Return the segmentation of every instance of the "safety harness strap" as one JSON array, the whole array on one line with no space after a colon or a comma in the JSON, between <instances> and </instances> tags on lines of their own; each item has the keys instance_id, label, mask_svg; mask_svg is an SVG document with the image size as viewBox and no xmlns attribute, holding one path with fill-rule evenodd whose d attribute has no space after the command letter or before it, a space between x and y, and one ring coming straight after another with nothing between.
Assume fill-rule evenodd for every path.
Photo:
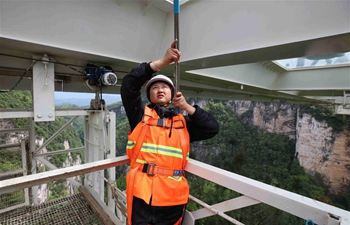
<instances>
[{"instance_id":1,"label":"safety harness strap","mask_svg":"<svg viewBox=\"0 0 350 225\"><path fill-rule=\"evenodd\" d=\"M187 145L186 140L187 140L184 129L179 129L178 131L180 135L180 143L182 151L183 158L183 162L182 169L184 170L185 167L187 163L187 155L186 151L183 150L185 149Z\"/></svg>"},{"instance_id":2,"label":"safety harness strap","mask_svg":"<svg viewBox=\"0 0 350 225\"><path fill-rule=\"evenodd\" d=\"M185 172L181 169L173 169L160 167L153 163L147 163L149 164L144 164L139 167L139 171L141 171L149 176L154 176L155 174L169 176L182 176L184 173Z\"/></svg>"},{"instance_id":3,"label":"safety harness strap","mask_svg":"<svg viewBox=\"0 0 350 225\"><path fill-rule=\"evenodd\" d=\"M148 126L144 123L141 131L140 136L134 148L135 151L133 153L132 158L130 161L130 168L127 185L127 205L128 221L128 225L131 225L132 217L132 211L133 193L134 181L136 173L139 169L140 166L133 168L137 158L142 146L144 138L145 138Z\"/></svg>"},{"instance_id":4,"label":"safety harness strap","mask_svg":"<svg viewBox=\"0 0 350 225\"><path fill-rule=\"evenodd\" d=\"M184 129L185 127L185 125L182 120L178 119L176 119L170 122L171 121L167 122L168 121L164 118L160 118L156 119L154 118L150 118L147 120L147 124L149 124L151 126L155 126L164 127L168 129L170 128L175 129Z\"/></svg>"},{"instance_id":5,"label":"safety harness strap","mask_svg":"<svg viewBox=\"0 0 350 225\"><path fill-rule=\"evenodd\" d=\"M132 169L130 169L128 177L127 186L127 214L128 220L127 218L128 225L131 225L132 219L132 212L133 194L133 189L136 172L138 171L138 167Z\"/></svg>"}]
</instances>

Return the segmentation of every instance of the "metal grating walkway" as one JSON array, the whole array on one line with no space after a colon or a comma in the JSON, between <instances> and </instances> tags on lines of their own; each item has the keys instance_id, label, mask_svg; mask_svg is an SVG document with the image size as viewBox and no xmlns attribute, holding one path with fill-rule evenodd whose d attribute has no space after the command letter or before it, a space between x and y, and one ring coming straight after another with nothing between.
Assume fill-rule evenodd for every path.
<instances>
[{"instance_id":1,"label":"metal grating walkway","mask_svg":"<svg viewBox=\"0 0 350 225\"><path fill-rule=\"evenodd\" d=\"M0 217L0 225L69 225L105 225L98 216L92 209L86 200L81 192L71 196L58 199L47 202L40 205L34 206L26 206L7 213L1 214Z\"/></svg>"}]
</instances>

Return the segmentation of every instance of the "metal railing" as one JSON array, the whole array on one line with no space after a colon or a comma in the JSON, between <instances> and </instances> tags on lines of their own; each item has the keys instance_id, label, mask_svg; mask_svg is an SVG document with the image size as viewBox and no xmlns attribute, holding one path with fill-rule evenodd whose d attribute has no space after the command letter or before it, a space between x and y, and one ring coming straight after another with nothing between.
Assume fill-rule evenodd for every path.
<instances>
[{"instance_id":1,"label":"metal railing","mask_svg":"<svg viewBox=\"0 0 350 225\"><path fill-rule=\"evenodd\" d=\"M186 169L190 173L242 194L242 196L210 206L191 196L191 199L202 205L205 208L190 212L186 212L184 223L186 225L193 225L196 220L210 216L218 215L235 224L243 224L238 221L226 215L225 212L262 203L266 204L306 220L312 219L313 223L327 225L350 225L350 212L297 194L238 175L233 173L192 159L190 159ZM102 160L81 165L35 174L9 180L0 181L0 195L6 193L44 183L54 180L61 179L122 165L129 162L128 156L123 156L110 159Z\"/></svg>"},{"instance_id":2,"label":"metal railing","mask_svg":"<svg viewBox=\"0 0 350 225\"><path fill-rule=\"evenodd\" d=\"M0 176L0 180L7 180L22 176L27 175L27 172L25 164L26 158L25 141L22 139L20 137L17 143L3 144L0 145L0 157L5 159L8 157L14 158L18 160L18 164L14 165L10 165L5 163L5 165L1 165ZM26 189L19 190L11 195L0 195L0 214L7 211L22 207L29 204L29 193L28 188L24 188ZM0 134L4 134L16 136L24 136L23 133L28 133L29 129L27 128L15 128L11 129L1 129Z\"/></svg>"}]
</instances>

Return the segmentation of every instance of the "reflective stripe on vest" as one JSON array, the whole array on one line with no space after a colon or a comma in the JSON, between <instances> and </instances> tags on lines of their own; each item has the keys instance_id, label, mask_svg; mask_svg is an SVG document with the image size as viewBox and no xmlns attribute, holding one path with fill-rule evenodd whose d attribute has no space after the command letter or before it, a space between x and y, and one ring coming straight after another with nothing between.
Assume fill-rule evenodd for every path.
<instances>
[{"instance_id":1,"label":"reflective stripe on vest","mask_svg":"<svg viewBox=\"0 0 350 225\"><path fill-rule=\"evenodd\" d=\"M171 156L183 159L183 153L181 149L177 148L169 147L170 146L157 145L149 143L144 143L140 151L142 152L155 153L157 154ZM135 142L129 140L126 148L128 152L129 149L129 151L133 149L135 145ZM186 158L186 160L189 160L189 153L187 153Z\"/></svg>"},{"instance_id":2,"label":"reflective stripe on vest","mask_svg":"<svg viewBox=\"0 0 350 225\"><path fill-rule=\"evenodd\" d=\"M142 145L141 152L158 153L156 154L171 156L183 159L182 153L182 150L179 148L175 148L167 146L159 145L149 143L145 143Z\"/></svg>"}]
</instances>

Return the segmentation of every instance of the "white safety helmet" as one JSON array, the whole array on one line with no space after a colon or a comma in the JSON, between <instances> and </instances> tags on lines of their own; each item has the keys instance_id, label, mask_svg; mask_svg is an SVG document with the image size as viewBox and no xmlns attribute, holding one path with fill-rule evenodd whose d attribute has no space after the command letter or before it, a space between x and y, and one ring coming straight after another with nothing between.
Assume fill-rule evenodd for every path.
<instances>
[{"instance_id":1,"label":"white safety helmet","mask_svg":"<svg viewBox=\"0 0 350 225\"><path fill-rule=\"evenodd\" d=\"M148 82L145 87L146 91L146 94L149 101L150 101L150 88L153 83L158 82L164 82L168 84L170 86L171 90L171 100L174 96L174 90L175 88L173 83L171 79L164 75L157 75L153 77L148 81Z\"/></svg>"}]
</instances>

